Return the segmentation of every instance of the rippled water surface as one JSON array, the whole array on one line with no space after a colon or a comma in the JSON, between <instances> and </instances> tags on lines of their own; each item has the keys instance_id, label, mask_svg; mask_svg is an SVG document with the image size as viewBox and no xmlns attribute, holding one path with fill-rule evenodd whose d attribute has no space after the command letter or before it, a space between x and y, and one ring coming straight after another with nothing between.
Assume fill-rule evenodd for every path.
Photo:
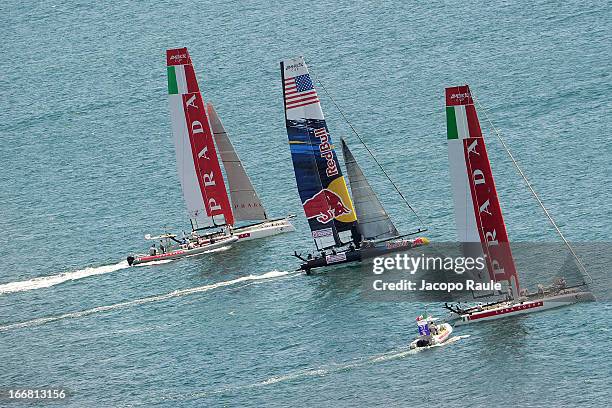
<instances>
[{"instance_id":1,"label":"rippled water surface","mask_svg":"<svg viewBox=\"0 0 612 408\"><path fill-rule=\"evenodd\" d=\"M6 2L2 5L1 108L0 247L0 387L65 387L73 392L65 406L269 406L400 407L443 402L445 406L606 406L610 400L610 303L585 304L521 318L457 329L453 343L415 354L406 348L414 335L413 318L425 306L418 303L368 302L362 298L359 270L344 268L308 277L297 274L293 251L313 248L296 192L285 131L278 61L301 54L423 218L434 241L455 239L447 161L443 88L468 82L511 147L570 241L609 241L612 221L610 202L611 10L609 2L477 2L410 3L386 2L169 2ZM206 99L213 101L269 212L276 217L295 212L297 232L248 243L203 257L143 267L127 268L124 255L146 248L143 234L188 228L175 168L166 93L165 48L188 46ZM553 240L554 235L495 139L489 137L489 150L511 240L538 242ZM325 95L320 94L332 135L345 137L400 230L409 231L418 226ZM597 282L604 296L609 282Z\"/></svg>"}]
</instances>

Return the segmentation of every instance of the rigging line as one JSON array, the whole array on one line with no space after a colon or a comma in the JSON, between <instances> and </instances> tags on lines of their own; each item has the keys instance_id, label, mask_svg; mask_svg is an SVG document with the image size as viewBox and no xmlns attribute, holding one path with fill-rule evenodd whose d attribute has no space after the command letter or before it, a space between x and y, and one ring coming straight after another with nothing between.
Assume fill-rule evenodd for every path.
<instances>
[{"instance_id":1,"label":"rigging line","mask_svg":"<svg viewBox=\"0 0 612 408\"><path fill-rule=\"evenodd\" d=\"M352 131L357 137L361 143L366 149L370 155L397 192L407 206L413 213L417 218L422 226L425 227L425 224L419 215L409 203L405 197L394 182L390 177L376 158L373 153L365 143L361 137L356 130L348 120L344 113L328 91L316 73L312 68L310 68L314 75L316 80L334 105L344 120L348 125Z\"/></svg>"},{"instance_id":2,"label":"rigging line","mask_svg":"<svg viewBox=\"0 0 612 408\"><path fill-rule=\"evenodd\" d=\"M501 133L494 125L489 117L486 109L472 93L472 98L479 105L479 110L483 112L486 119L489 124L519 173L537 202L544 212L550 222L567 247L577 263L582 272L590 279L590 283L592 283L593 279L577 255L569 242L559 228L551 215L546 208L520 166L502 137L501 138Z\"/></svg>"}]
</instances>

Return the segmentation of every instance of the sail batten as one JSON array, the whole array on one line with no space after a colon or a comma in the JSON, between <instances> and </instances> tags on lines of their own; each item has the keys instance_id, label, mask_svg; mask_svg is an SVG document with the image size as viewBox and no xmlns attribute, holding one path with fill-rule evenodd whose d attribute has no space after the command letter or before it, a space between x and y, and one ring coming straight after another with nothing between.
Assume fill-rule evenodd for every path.
<instances>
[{"instance_id":1,"label":"sail batten","mask_svg":"<svg viewBox=\"0 0 612 408\"><path fill-rule=\"evenodd\" d=\"M217 148L224 166L227 179L234 217L236 221L267 220L266 211L254 188L250 179L244 168L242 163L234 148L224 127L212 104L208 102L207 110Z\"/></svg>"},{"instance_id":2,"label":"sail batten","mask_svg":"<svg viewBox=\"0 0 612 408\"><path fill-rule=\"evenodd\" d=\"M357 217L360 232L363 237L367 239L379 239L397 237L399 233L372 188L343 138L341 140L342 149L350 187Z\"/></svg>"},{"instance_id":3,"label":"sail batten","mask_svg":"<svg viewBox=\"0 0 612 408\"><path fill-rule=\"evenodd\" d=\"M287 132L299 195L312 232L312 236L318 249L340 246L352 240L356 240L357 232L356 215L350 195L336 155L332 140L320 104L317 93L303 58L300 57L281 61L281 71Z\"/></svg>"},{"instance_id":4,"label":"sail batten","mask_svg":"<svg viewBox=\"0 0 612 408\"><path fill-rule=\"evenodd\" d=\"M235 223L218 159L208 117L189 54L186 48L167 50L168 93L178 173L188 213L194 228L203 228Z\"/></svg>"}]
</instances>

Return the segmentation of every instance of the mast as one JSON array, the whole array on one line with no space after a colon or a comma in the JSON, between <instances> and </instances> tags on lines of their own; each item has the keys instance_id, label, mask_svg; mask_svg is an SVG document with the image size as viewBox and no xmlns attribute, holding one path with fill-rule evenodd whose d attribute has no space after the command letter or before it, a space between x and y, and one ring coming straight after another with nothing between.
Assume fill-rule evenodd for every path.
<instances>
[{"instance_id":1,"label":"mast","mask_svg":"<svg viewBox=\"0 0 612 408\"><path fill-rule=\"evenodd\" d=\"M471 250L470 256L474 256L476 252L481 252L485 257L489 278L495 281L507 281L516 296L519 292L519 283L507 233L484 140L469 87L463 86L446 88L447 137L448 141L450 170L457 227L460 242ZM480 243L479 247L473 243Z\"/></svg>"},{"instance_id":2,"label":"mast","mask_svg":"<svg viewBox=\"0 0 612 408\"><path fill-rule=\"evenodd\" d=\"M347 169L347 174L358 221L359 230L364 238L369 239L382 239L395 237L400 235L363 173L343 138L341 138L341 142L345 165Z\"/></svg>"},{"instance_id":3,"label":"mast","mask_svg":"<svg viewBox=\"0 0 612 408\"><path fill-rule=\"evenodd\" d=\"M208 102L206 107L215 141L226 173L234 218L237 221L260 220L267 220L266 212L239 157L236 152L222 123L211 102Z\"/></svg>"},{"instance_id":4,"label":"mast","mask_svg":"<svg viewBox=\"0 0 612 408\"><path fill-rule=\"evenodd\" d=\"M283 90L286 124L289 142L299 195L316 245L319 250L335 246L340 246L352 241L358 241L357 220L353 204L346 185L325 120L316 91L306 65L302 57L281 61L281 76L283 84Z\"/></svg>"},{"instance_id":5,"label":"mast","mask_svg":"<svg viewBox=\"0 0 612 408\"><path fill-rule=\"evenodd\" d=\"M217 155L208 118L190 57L186 48L167 49L168 92L173 134L177 160L177 168L188 212L194 229L222 226L228 224L233 226L234 220Z\"/></svg>"}]
</instances>

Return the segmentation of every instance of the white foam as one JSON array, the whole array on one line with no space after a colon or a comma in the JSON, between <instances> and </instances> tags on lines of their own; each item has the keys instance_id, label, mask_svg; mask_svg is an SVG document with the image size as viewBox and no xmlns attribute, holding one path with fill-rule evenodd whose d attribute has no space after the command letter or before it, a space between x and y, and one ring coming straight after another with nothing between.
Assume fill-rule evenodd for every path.
<instances>
[{"instance_id":1,"label":"white foam","mask_svg":"<svg viewBox=\"0 0 612 408\"><path fill-rule=\"evenodd\" d=\"M411 350L406 347L398 349L385 353L364 358L341 364L337 364L321 367L314 369L308 369L284 375L275 376L258 383L252 384L253 387L264 386L305 377L320 376L341 372L365 366L384 362L405 357L416 353L424 349L436 347L441 347L455 342L461 339L470 337L469 335L453 336L445 342L440 344L424 348L415 349Z\"/></svg>"},{"instance_id":2,"label":"white foam","mask_svg":"<svg viewBox=\"0 0 612 408\"><path fill-rule=\"evenodd\" d=\"M129 267L127 261L122 261L116 264L94 267L90 267L80 270L70 272L66 272L55 275L39 277L24 281L12 282L0 285L0 294L19 292L51 287L64 282L76 280L96 275L99 275L113 272Z\"/></svg>"},{"instance_id":3,"label":"white foam","mask_svg":"<svg viewBox=\"0 0 612 408\"><path fill-rule=\"evenodd\" d=\"M232 247L228 245L228 246L219 247L219 248L212 249L208 251L202 252L206 254L210 253L221 252L228 250Z\"/></svg>"},{"instance_id":4,"label":"white foam","mask_svg":"<svg viewBox=\"0 0 612 408\"><path fill-rule=\"evenodd\" d=\"M345 363L325 365L317 368L305 369L271 377L265 380L255 383L233 386L228 386L212 390L187 394L167 395L162 398L162 400L178 400L186 397L193 398L203 398L211 395L229 392L241 389L249 389L266 386L308 377L322 377L333 374L343 372L362 367L404 357L415 354L420 349L410 350L407 346L384 353L352 360ZM455 342L461 339L471 337L468 335L457 336L452 337L444 343L431 347L438 347Z\"/></svg>"},{"instance_id":5,"label":"white foam","mask_svg":"<svg viewBox=\"0 0 612 408\"><path fill-rule=\"evenodd\" d=\"M448 339L446 342L429 346L425 347L420 347L413 349L409 351L410 354L414 354L423 350L429 349L437 347L442 347L451 344L464 338L467 338L471 336L469 335L462 335L458 336L454 336Z\"/></svg>"},{"instance_id":6,"label":"white foam","mask_svg":"<svg viewBox=\"0 0 612 408\"><path fill-rule=\"evenodd\" d=\"M76 318L107 311L131 307L137 305L145 304L198 293L204 292L218 288L237 284L242 282L276 278L288 275L291 272L279 271L272 271L261 275L251 275L245 276L231 280L197 287L179 290L164 294L142 298L116 304L98 307L81 311L46 317L0 326L0 331L6 331L21 328L45 324L51 322L71 318Z\"/></svg>"},{"instance_id":7,"label":"white foam","mask_svg":"<svg viewBox=\"0 0 612 408\"><path fill-rule=\"evenodd\" d=\"M330 372L324 368L319 369L307 370L300 372L285 375L281 376L272 377L266 380L253 385L255 386L262 386L269 385L285 381L287 381L299 378L311 376L324 376Z\"/></svg>"},{"instance_id":8,"label":"white foam","mask_svg":"<svg viewBox=\"0 0 612 408\"><path fill-rule=\"evenodd\" d=\"M172 262L174 260L172 259L166 259L164 260L151 261L149 262L133 265L136 267L142 267L149 266L160 265Z\"/></svg>"}]
</instances>

